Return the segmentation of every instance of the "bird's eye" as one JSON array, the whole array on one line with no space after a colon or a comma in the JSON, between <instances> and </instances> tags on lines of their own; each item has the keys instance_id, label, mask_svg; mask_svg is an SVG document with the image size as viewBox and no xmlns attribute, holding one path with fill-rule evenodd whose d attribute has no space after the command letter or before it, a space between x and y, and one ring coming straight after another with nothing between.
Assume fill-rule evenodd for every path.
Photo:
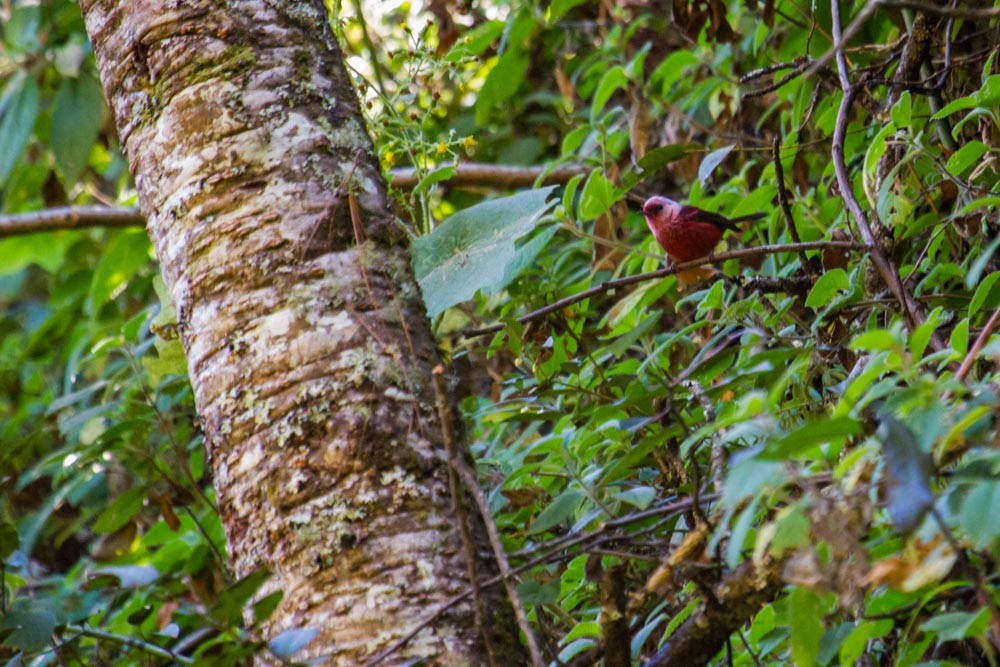
<instances>
[{"instance_id":1,"label":"bird's eye","mask_svg":"<svg viewBox=\"0 0 1000 667\"><path fill-rule=\"evenodd\" d=\"M661 204L655 204L649 207L650 212L654 213L658 213L663 210L663 205Z\"/></svg>"}]
</instances>

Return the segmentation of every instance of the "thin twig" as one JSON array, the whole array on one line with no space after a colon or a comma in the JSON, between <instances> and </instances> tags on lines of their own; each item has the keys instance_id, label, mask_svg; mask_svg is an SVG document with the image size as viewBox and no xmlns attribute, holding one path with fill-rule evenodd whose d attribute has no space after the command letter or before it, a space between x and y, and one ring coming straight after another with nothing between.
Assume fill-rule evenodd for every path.
<instances>
[{"instance_id":1,"label":"thin twig","mask_svg":"<svg viewBox=\"0 0 1000 667\"><path fill-rule=\"evenodd\" d=\"M796 65L793 70L770 84L741 93L741 98L750 98L759 97L777 90L803 73L811 63L811 59L805 59Z\"/></svg>"},{"instance_id":2,"label":"thin twig","mask_svg":"<svg viewBox=\"0 0 1000 667\"><path fill-rule=\"evenodd\" d=\"M52 208L35 212L0 215L0 239L20 235L72 229L109 227L115 228L145 225L145 219L137 208L117 208L102 206L71 206Z\"/></svg>"},{"instance_id":3,"label":"thin twig","mask_svg":"<svg viewBox=\"0 0 1000 667\"><path fill-rule=\"evenodd\" d=\"M579 293L566 297L546 306L518 317L517 321L523 323L544 316L597 294L637 283L673 275L681 271L727 260L823 248L867 249L865 245L847 241L815 241L796 244L778 244L752 247L711 255L695 260L674 264L658 270L603 282L596 286ZM468 330L462 333L465 338L473 338L497 332L505 328L506 323L499 323L494 325Z\"/></svg>"},{"instance_id":4,"label":"thin twig","mask_svg":"<svg viewBox=\"0 0 1000 667\"><path fill-rule=\"evenodd\" d=\"M876 4L883 7L897 9L909 9L936 15L969 19L979 19L1000 17L1000 7L986 8L960 8L953 6L944 6L906 0L879 0Z\"/></svg>"},{"instance_id":5,"label":"thin twig","mask_svg":"<svg viewBox=\"0 0 1000 667\"><path fill-rule=\"evenodd\" d=\"M786 226L794 243L800 244L801 240L791 210L789 193L784 178L784 173L780 155L780 147L781 141L779 136L775 135L773 142L773 157L779 204L786 222ZM798 254L802 268L806 271L811 278L815 278L815 272L804 251L799 249Z\"/></svg>"},{"instance_id":6,"label":"thin twig","mask_svg":"<svg viewBox=\"0 0 1000 667\"><path fill-rule=\"evenodd\" d=\"M372 70L374 76L380 93L384 95L386 91L383 76L383 65L378 56L379 52L370 34L367 22L364 15L361 0L353 0L353 6L356 14L356 18L361 28L362 41L369 53Z\"/></svg>"},{"instance_id":7,"label":"thin twig","mask_svg":"<svg viewBox=\"0 0 1000 667\"><path fill-rule=\"evenodd\" d=\"M836 56L839 61L843 56L843 50L846 44L864 25L879 7L879 2L871 0L841 34L839 20L839 7L837 7L835 17L833 21L833 47L819 58L805 71L804 76L807 78L817 73L822 69Z\"/></svg>"},{"instance_id":8,"label":"thin twig","mask_svg":"<svg viewBox=\"0 0 1000 667\"><path fill-rule=\"evenodd\" d=\"M455 173L444 182L452 187L471 186L480 186L495 189L508 189L531 186L541 178L540 184L564 184L577 175L587 174L588 168L583 165L570 165L553 168L536 165L524 166L502 165L484 163L460 162L455 167ZM390 186L400 190L412 189L419 183L420 177L416 169L411 167L403 167L390 170L389 174Z\"/></svg>"},{"instance_id":9,"label":"thin twig","mask_svg":"<svg viewBox=\"0 0 1000 667\"><path fill-rule=\"evenodd\" d=\"M186 665L195 664L193 659L157 645L140 639L82 625L67 624L63 627L69 632L98 639L103 639L144 651L152 655Z\"/></svg>"},{"instance_id":10,"label":"thin twig","mask_svg":"<svg viewBox=\"0 0 1000 667\"><path fill-rule=\"evenodd\" d=\"M971 369L976 359L1000 320L1000 307L998 307L992 315L968 352L956 374L958 380L963 381Z\"/></svg>"},{"instance_id":11,"label":"thin twig","mask_svg":"<svg viewBox=\"0 0 1000 667\"><path fill-rule=\"evenodd\" d=\"M460 456L451 427L452 418L443 377L443 367L439 365L432 371L432 376L436 397L439 416L452 470L456 473L468 492L474 499L482 516L496 561L519 627L525 639L533 667L541 667L545 664L523 605L518 594L510 565L487 500L474 473Z\"/></svg>"},{"instance_id":12,"label":"thin twig","mask_svg":"<svg viewBox=\"0 0 1000 667\"><path fill-rule=\"evenodd\" d=\"M924 319L922 310L902 284L897 269L878 244L865 213L858 203L853 192L853 184L847 172L844 154L844 145L849 112L857 91L849 80L846 58L840 50L836 56L838 74L843 94L835 124L831 150L834 167L841 196L855 221L865 243L871 254L871 259L890 290L900 303L907 328L912 332ZM840 4L838 0L831 0L832 24L835 43L843 43L840 27ZM930 344L936 352L945 348L939 336L932 334Z\"/></svg>"},{"instance_id":13,"label":"thin twig","mask_svg":"<svg viewBox=\"0 0 1000 667\"><path fill-rule=\"evenodd\" d=\"M432 372L439 421L449 463L448 471L449 491L452 501L455 517L466 554L467 573L473 594L474 622L477 633L484 643L490 666L495 667L496 663L487 629L484 623L484 600L480 586L476 565L478 548L473 539L470 528L456 468L453 462L458 458L457 447L452 426L452 415L444 394L443 367L438 365Z\"/></svg>"},{"instance_id":14,"label":"thin twig","mask_svg":"<svg viewBox=\"0 0 1000 667\"><path fill-rule=\"evenodd\" d=\"M608 530L662 514L675 514L688 510L695 501L691 498L687 498L664 505L640 511L606 522L599 528L589 532L565 537L555 541L559 545L548 549L540 555L512 569L511 576L548 561L554 553L561 551L599 536ZM372 666L381 664L384 659L404 646L420 632L457 604L473 593L471 587L445 602L420 623L415 626L394 644L378 655L369 660L367 664ZM484 589L496 585L505 579L501 574L480 582L480 588ZM709 500L716 498L714 494L702 498Z\"/></svg>"}]
</instances>

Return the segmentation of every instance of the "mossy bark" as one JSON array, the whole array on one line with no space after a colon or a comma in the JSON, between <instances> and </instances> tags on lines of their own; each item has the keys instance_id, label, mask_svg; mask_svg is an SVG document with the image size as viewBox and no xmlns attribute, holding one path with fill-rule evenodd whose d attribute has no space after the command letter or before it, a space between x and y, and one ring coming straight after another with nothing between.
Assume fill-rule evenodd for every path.
<instances>
[{"instance_id":1,"label":"mossy bark","mask_svg":"<svg viewBox=\"0 0 1000 667\"><path fill-rule=\"evenodd\" d=\"M438 356L410 268L405 240L394 218L355 96L321 2L154 2L150 0L86 0L81 3L103 81L178 319L199 412L204 424L232 561L239 576L263 567L275 573L261 594L280 589L285 597L264 631L268 636L297 625L319 628L319 635L297 659L322 658L325 664L358 665L396 642L444 602L469 587L468 554L455 521L430 375ZM490 642L476 632L472 599L457 604L382 663L481 664L519 664L523 659L509 611L494 588L488 594ZM478 562L480 577L493 574Z\"/></svg>"}]
</instances>

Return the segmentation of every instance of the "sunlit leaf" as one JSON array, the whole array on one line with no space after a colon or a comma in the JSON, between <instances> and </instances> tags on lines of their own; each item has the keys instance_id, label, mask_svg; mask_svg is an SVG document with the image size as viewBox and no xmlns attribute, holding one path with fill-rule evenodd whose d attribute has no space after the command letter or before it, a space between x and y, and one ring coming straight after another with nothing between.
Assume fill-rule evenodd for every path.
<instances>
[{"instance_id":1,"label":"sunlit leaf","mask_svg":"<svg viewBox=\"0 0 1000 667\"><path fill-rule=\"evenodd\" d=\"M418 238L413 245L413 269L422 291L429 315L434 316L450 306L470 298L480 289L487 294L496 293L509 282L508 265L518 261L523 265L530 261L529 253L541 251L537 244L516 248L515 241L533 229L536 222L552 204L545 202L554 188L550 186L484 202L458 212L443 222L430 234Z\"/></svg>"}]
</instances>

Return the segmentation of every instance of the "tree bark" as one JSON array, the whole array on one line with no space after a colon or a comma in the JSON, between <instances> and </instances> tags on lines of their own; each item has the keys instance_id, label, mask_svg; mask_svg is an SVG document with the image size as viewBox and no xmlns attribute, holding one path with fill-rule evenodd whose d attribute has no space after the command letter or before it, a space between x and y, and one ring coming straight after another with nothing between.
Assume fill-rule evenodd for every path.
<instances>
[{"instance_id":1,"label":"tree bark","mask_svg":"<svg viewBox=\"0 0 1000 667\"><path fill-rule=\"evenodd\" d=\"M281 589L285 598L264 629L265 637L298 625L318 628L318 637L295 659L320 658L323 664L358 665L392 645L451 597L467 589L471 576L494 573L467 554L488 552L475 510L466 510L475 544L465 544L455 518L430 375L438 356L409 264L405 239L394 217L353 90L321 2L265 1L164 3L151 0L83 0L82 7L104 85L138 189L141 207L175 306L197 404L204 425L232 562L239 576L265 567L274 573L260 594ZM458 603L381 664L397 664L422 659L434 664L518 664L524 659L508 605L492 588L483 601Z\"/></svg>"}]
</instances>

